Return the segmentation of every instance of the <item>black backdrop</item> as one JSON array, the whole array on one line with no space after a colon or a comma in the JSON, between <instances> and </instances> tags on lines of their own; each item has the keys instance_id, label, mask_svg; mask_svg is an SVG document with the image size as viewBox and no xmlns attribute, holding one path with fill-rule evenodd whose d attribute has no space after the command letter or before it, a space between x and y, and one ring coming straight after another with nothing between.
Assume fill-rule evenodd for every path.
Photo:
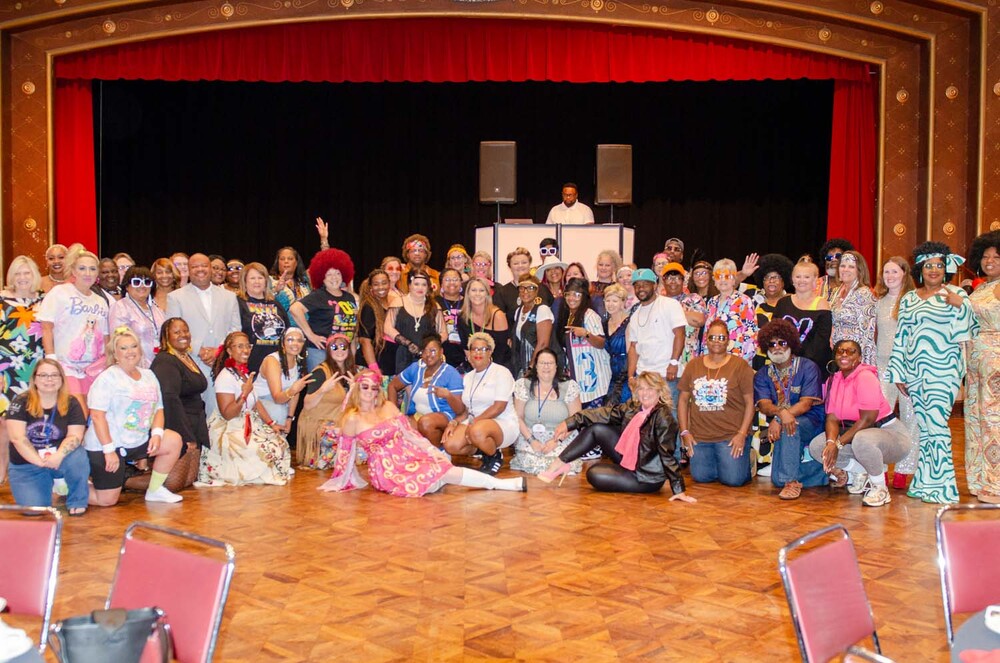
<instances>
[{"instance_id":1,"label":"black backdrop","mask_svg":"<svg viewBox=\"0 0 1000 663\"><path fill-rule=\"evenodd\" d=\"M307 260L317 247L313 220L320 215L331 223L331 244L349 251L360 274L377 265L383 255L398 254L403 237L421 231L433 242L432 266L439 266L450 243L462 242L472 251L475 227L493 222L497 208L478 203L478 144L482 139L518 141L518 204L501 208L503 217L529 217L543 223L565 180L577 181L582 202L593 202L596 143L633 144L633 206L615 209L615 220L636 227L636 262L647 265L666 237L676 235L687 241L689 262L696 246L711 258L777 251L793 256L816 250L825 237L833 84L829 81L792 81L610 84L512 83L296 84L112 81L94 83L100 249L107 256L124 249L144 264L175 251L216 253L271 263L275 250L286 243L297 247ZM609 220L609 208L593 206L598 223Z\"/></svg>"}]
</instances>

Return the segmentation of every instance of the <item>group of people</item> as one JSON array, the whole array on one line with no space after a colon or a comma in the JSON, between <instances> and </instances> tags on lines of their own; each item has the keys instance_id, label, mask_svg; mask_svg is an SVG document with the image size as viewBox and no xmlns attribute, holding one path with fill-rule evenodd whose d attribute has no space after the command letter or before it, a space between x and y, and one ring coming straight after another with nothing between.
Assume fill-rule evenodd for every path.
<instances>
[{"instance_id":1,"label":"group of people","mask_svg":"<svg viewBox=\"0 0 1000 663\"><path fill-rule=\"evenodd\" d=\"M866 259L845 240L830 239L815 257L756 256L686 263L684 241L671 237L647 266L627 265L615 251L600 252L591 276L580 262L563 262L555 239L542 240L536 255L522 246L505 257L512 281L496 282L493 256L451 245L439 270L431 268L431 242L414 233L355 285L355 264L345 251L328 246L329 228L317 218L320 249L307 264L292 246L279 249L271 266L199 253L171 255L144 267L124 253L103 260L79 245L48 247L44 275L28 255L10 261L0 316L0 410L5 417L0 444L0 465L19 504L50 505L53 491L64 494L70 515L117 503L122 489L141 489L152 502L179 502L187 486L286 484L297 469L330 469L333 476L320 488L337 492L366 485L357 466L367 461L369 482L377 489L404 497L422 495L447 485L526 491L524 478L497 479L509 448L510 469L550 482L586 468L586 479L596 490L649 493L669 483L673 500L694 501L684 486L685 465L693 482L743 486L759 468L788 500L827 483L861 496L865 506L882 506L891 500L890 486L930 503L958 501L948 419L960 388L965 386L966 470L970 491L983 502L1000 503L1000 406L994 388L1000 369L1000 232L980 235L970 248L970 267L979 277L971 294L951 283L964 261L943 244L925 241L907 259L892 256L883 266L874 285ZM473 469L452 464L454 456L474 456ZM575 206L575 187L562 193L567 211Z\"/></svg>"}]
</instances>

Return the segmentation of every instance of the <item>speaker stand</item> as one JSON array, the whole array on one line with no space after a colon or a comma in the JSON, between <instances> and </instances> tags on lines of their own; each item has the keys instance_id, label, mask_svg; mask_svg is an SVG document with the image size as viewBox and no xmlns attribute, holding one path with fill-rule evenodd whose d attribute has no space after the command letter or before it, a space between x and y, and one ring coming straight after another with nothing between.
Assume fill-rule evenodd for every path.
<instances>
[{"instance_id":1,"label":"speaker stand","mask_svg":"<svg viewBox=\"0 0 1000 663\"><path fill-rule=\"evenodd\" d=\"M496 206L497 211L496 216L496 222L497 224L501 223L501 213L500 209L501 209L500 205L501 205L499 201L497 201Z\"/></svg>"},{"instance_id":2,"label":"speaker stand","mask_svg":"<svg viewBox=\"0 0 1000 663\"><path fill-rule=\"evenodd\" d=\"M614 222L614 208L615 208L614 204L610 204L610 219L609 223L613 224Z\"/></svg>"}]
</instances>

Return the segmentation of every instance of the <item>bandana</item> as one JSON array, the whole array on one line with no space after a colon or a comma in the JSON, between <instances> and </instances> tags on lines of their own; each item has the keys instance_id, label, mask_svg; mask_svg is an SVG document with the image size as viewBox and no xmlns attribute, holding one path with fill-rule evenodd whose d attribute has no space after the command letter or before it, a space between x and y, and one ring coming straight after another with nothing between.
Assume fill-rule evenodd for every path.
<instances>
[{"instance_id":1,"label":"bandana","mask_svg":"<svg viewBox=\"0 0 1000 663\"><path fill-rule=\"evenodd\" d=\"M940 258L944 260L946 267L946 273L957 273L959 267L966 262L964 258L956 254L951 253L947 254L937 253L923 254L917 256L916 261L918 265L935 258Z\"/></svg>"}]
</instances>

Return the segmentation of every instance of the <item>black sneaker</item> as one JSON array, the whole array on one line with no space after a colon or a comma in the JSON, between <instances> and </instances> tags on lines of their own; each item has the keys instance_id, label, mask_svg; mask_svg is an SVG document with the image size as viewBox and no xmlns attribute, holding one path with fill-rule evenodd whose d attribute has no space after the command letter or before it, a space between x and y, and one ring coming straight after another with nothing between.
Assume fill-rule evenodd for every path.
<instances>
[{"instance_id":1,"label":"black sneaker","mask_svg":"<svg viewBox=\"0 0 1000 663\"><path fill-rule=\"evenodd\" d=\"M503 463L503 454L501 449L499 449L492 455L484 455L482 464L479 470L492 476L496 475L502 467Z\"/></svg>"},{"instance_id":2,"label":"black sneaker","mask_svg":"<svg viewBox=\"0 0 1000 663\"><path fill-rule=\"evenodd\" d=\"M600 460L602 457L602 452L600 446L595 446L587 452L582 456L581 455L580 460L585 461L589 461Z\"/></svg>"}]
</instances>

